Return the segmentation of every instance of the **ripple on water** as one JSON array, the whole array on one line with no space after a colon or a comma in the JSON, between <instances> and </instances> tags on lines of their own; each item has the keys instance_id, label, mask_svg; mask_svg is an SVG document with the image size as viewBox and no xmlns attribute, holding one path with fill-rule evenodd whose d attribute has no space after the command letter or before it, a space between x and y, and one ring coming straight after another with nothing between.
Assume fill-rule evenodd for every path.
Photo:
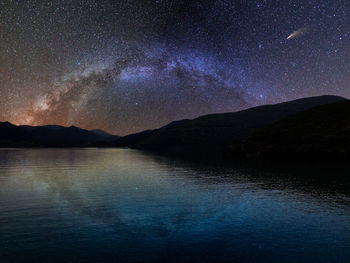
<instances>
[{"instance_id":1,"label":"ripple on water","mask_svg":"<svg viewBox=\"0 0 350 263\"><path fill-rule=\"evenodd\" d=\"M304 177L223 166L196 164L126 149L41 149L23 150L0 150L0 256L3 262L90 262L107 261L130 262L191 262L295 262L347 262L350 257L350 191L348 184L326 183L317 183Z\"/></svg>"}]
</instances>

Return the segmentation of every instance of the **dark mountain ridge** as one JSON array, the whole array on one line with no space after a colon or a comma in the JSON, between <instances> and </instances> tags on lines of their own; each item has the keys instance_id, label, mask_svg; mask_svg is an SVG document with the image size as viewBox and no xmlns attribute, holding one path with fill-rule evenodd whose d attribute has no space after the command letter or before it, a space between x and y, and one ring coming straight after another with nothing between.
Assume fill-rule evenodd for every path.
<instances>
[{"instance_id":1,"label":"dark mountain ridge","mask_svg":"<svg viewBox=\"0 0 350 263\"><path fill-rule=\"evenodd\" d=\"M100 129L93 129L95 130L91 130L89 131L100 136L104 137L106 140L111 141L115 140L116 139L121 137L117 135L113 135L106 132Z\"/></svg>"},{"instance_id":2,"label":"dark mountain ridge","mask_svg":"<svg viewBox=\"0 0 350 263\"><path fill-rule=\"evenodd\" d=\"M93 146L103 144L119 138L119 136L116 136L106 133L102 135L95 132L83 129L73 126L67 127L56 125L34 126L22 125L24 126L17 126L7 122L0 122L0 147L78 147Z\"/></svg>"},{"instance_id":3,"label":"dark mountain ridge","mask_svg":"<svg viewBox=\"0 0 350 263\"><path fill-rule=\"evenodd\" d=\"M299 99L292 101L271 105L260 106L232 113L213 114L202 116L192 120L184 120L173 122L161 128L155 130L134 134L121 138L115 142L115 146L121 146L172 154L193 154L207 156L222 156L226 148L235 140L243 140L257 130L284 118L291 115L307 110L316 106L323 105L345 100L347 99L337 96L326 95L322 96Z\"/></svg>"},{"instance_id":4,"label":"dark mountain ridge","mask_svg":"<svg viewBox=\"0 0 350 263\"><path fill-rule=\"evenodd\" d=\"M289 162L304 163L317 162L319 163L348 162L350 155L350 101L341 101L335 103L319 106L313 108L287 117L263 128L255 132L242 142L237 142L231 145L229 152L236 158L250 161L282 163L291 163Z\"/></svg>"},{"instance_id":5,"label":"dark mountain ridge","mask_svg":"<svg viewBox=\"0 0 350 263\"><path fill-rule=\"evenodd\" d=\"M347 100L341 97L326 95L317 97L305 98L277 104L260 106L237 112L205 115L192 120L183 120L172 122L158 129L152 130L148 130L138 133L122 137L112 135L100 130L85 130L74 126L66 127L56 125L34 126L17 126L7 122L0 123L0 147L93 147L97 146L102 147L128 147L137 149L148 150L169 154L190 155L199 157L222 158L225 152L228 148L233 149L238 145L240 146L254 133L267 126L294 115L321 105L326 105Z\"/></svg>"},{"instance_id":6,"label":"dark mountain ridge","mask_svg":"<svg viewBox=\"0 0 350 263\"><path fill-rule=\"evenodd\" d=\"M35 143L36 144L34 136L29 132L24 129L23 129L8 122L0 122L0 146L3 147L16 147L35 146Z\"/></svg>"}]
</instances>

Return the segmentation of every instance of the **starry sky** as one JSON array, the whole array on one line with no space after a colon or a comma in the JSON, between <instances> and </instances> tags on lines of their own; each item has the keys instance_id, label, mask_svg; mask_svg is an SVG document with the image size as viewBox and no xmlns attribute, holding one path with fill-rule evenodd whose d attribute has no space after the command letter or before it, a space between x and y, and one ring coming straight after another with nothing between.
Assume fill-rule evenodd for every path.
<instances>
[{"instance_id":1,"label":"starry sky","mask_svg":"<svg viewBox=\"0 0 350 263\"><path fill-rule=\"evenodd\" d=\"M262 104L275 103L307 96L333 94L350 98L350 0L344 0L135 0L108 1L104 0L2 0L0 4L0 121L9 121L16 124L42 125L47 124L73 125L89 129L99 128L115 134L123 135L147 129L156 128L178 119L191 118L210 113L235 111Z\"/></svg>"}]
</instances>

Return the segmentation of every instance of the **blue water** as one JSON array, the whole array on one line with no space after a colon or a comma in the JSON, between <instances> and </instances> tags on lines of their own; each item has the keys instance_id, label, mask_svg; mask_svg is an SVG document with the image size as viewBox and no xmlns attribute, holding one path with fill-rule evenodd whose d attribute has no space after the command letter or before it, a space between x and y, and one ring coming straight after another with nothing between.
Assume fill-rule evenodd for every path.
<instances>
[{"instance_id":1,"label":"blue water","mask_svg":"<svg viewBox=\"0 0 350 263\"><path fill-rule=\"evenodd\" d=\"M0 153L0 262L238 262L350 262L350 190L347 185L317 184L295 176L228 167L221 165L206 165L176 160L131 150L117 149L2 149Z\"/></svg>"}]
</instances>

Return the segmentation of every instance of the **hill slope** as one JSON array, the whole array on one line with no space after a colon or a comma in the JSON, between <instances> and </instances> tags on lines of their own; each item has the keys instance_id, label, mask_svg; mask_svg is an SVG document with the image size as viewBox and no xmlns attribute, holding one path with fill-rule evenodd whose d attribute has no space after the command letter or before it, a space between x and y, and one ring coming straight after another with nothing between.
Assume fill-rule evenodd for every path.
<instances>
[{"instance_id":1,"label":"hill slope","mask_svg":"<svg viewBox=\"0 0 350 263\"><path fill-rule=\"evenodd\" d=\"M231 152L237 156L241 156L246 159L264 161L277 161L282 162L301 161L305 162L314 161L347 161L350 156L350 101L344 101L316 107L306 111L287 117L252 134L244 143L232 145Z\"/></svg>"},{"instance_id":2,"label":"hill slope","mask_svg":"<svg viewBox=\"0 0 350 263\"><path fill-rule=\"evenodd\" d=\"M223 154L225 148L237 139L241 140L246 138L256 130L275 122L285 117L311 108L317 106L345 100L344 98L335 96L320 96L300 99L273 105L260 106L237 112L220 114L213 114L204 116L191 120L184 120L171 123L159 129L142 133L130 135L122 138L116 142L116 146L127 146L133 148L149 150L175 154L194 153L202 155L219 155Z\"/></svg>"},{"instance_id":3,"label":"hill slope","mask_svg":"<svg viewBox=\"0 0 350 263\"><path fill-rule=\"evenodd\" d=\"M112 141L117 139L121 137L117 135L113 135L106 132L102 130L98 129L93 129L95 130L90 130L90 132L91 132L98 135L103 137L106 141Z\"/></svg>"},{"instance_id":4,"label":"hill slope","mask_svg":"<svg viewBox=\"0 0 350 263\"><path fill-rule=\"evenodd\" d=\"M0 147L12 147L31 146L35 146L37 143L35 139L30 132L28 132L24 129L8 122L0 122Z\"/></svg>"}]
</instances>

